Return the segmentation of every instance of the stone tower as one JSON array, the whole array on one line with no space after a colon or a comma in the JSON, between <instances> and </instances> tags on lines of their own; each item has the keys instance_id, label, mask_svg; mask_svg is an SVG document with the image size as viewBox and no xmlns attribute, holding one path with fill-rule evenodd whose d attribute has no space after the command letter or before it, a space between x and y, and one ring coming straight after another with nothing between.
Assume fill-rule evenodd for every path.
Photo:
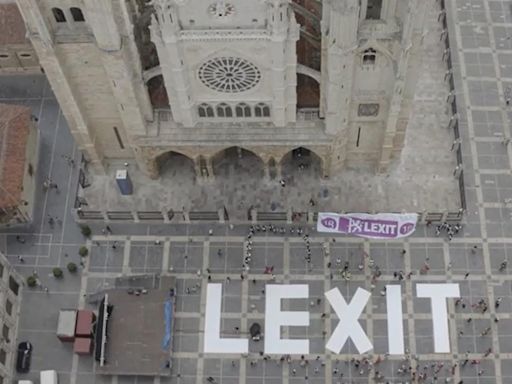
<instances>
[{"instance_id":1,"label":"stone tower","mask_svg":"<svg viewBox=\"0 0 512 384\"><path fill-rule=\"evenodd\" d=\"M321 115L325 116L325 131L335 137L332 162L333 167L339 168L347 165L372 164L382 171L387 168L392 157L399 154L403 145L417 78L417 57L421 48L425 2L414 0L331 0L323 3L322 40Z\"/></svg>"},{"instance_id":2,"label":"stone tower","mask_svg":"<svg viewBox=\"0 0 512 384\"><path fill-rule=\"evenodd\" d=\"M146 134L146 120L152 120L152 108L142 79L139 55L133 36L133 27L129 16L135 11L129 7L131 3L119 0L53 1L19 0L18 5L27 26L28 33L70 128L80 148L84 151L92 166L101 171L104 158L128 158L137 156L137 149L133 141L135 136Z\"/></svg>"}]
</instances>

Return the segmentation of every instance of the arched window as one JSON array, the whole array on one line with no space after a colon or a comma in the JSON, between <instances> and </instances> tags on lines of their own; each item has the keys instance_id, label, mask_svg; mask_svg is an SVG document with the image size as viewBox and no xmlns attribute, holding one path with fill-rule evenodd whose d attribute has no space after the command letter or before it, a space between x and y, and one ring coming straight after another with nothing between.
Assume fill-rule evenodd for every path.
<instances>
[{"instance_id":1,"label":"arched window","mask_svg":"<svg viewBox=\"0 0 512 384\"><path fill-rule=\"evenodd\" d=\"M376 61L376 50L369 48L370 49L366 49L363 53L363 65L374 65Z\"/></svg>"},{"instance_id":2,"label":"arched window","mask_svg":"<svg viewBox=\"0 0 512 384\"><path fill-rule=\"evenodd\" d=\"M52 12L56 22L59 23L61 23L66 22L66 18L63 11L59 8L52 8Z\"/></svg>"},{"instance_id":3,"label":"arched window","mask_svg":"<svg viewBox=\"0 0 512 384\"><path fill-rule=\"evenodd\" d=\"M80 8L75 7L71 7L70 10L72 16L74 21L77 22L84 22L85 20L84 16Z\"/></svg>"},{"instance_id":4,"label":"arched window","mask_svg":"<svg viewBox=\"0 0 512 384\"><path fill-rule=\"evenodd\" d=\"M255 117L269 117L270 115L270 110L269 106L263 103L258 103L255 107Z\"/></svg>"},{"instance_id":5,"label":"arched window","mask_svg":"<svg viewBox=\"0 0 512 384\"><path fill-rule=\"evenodd\" d=\"M248 104L243 103L241 103L237 105L235 109L236 115L236 117L251 117L251 109Z\"/></svg>"},{"instance_id":6,"label":"arched window","mask_svg":"<svg viewBox=\"0 0 512 384\"><path fill-rule=\"evenodd\" d=\"M198 106L198 113L199 117L203 118L208 117L214 117L214 111L212 107L208 104L204 103Z\"/></svg>"},{"instance_id":7,"label":"arched window","mask_svg":"<svg viewBox=\"0 0 512 384\"><path fill-rule=\"evenodd\" d=\"M381 16L382 4L382 0L368 0L367 7L366 15L366 19L380 20Z\"/></svg>"},{"instance_id":8,"label":"arched window","mask_svg":"<svg viewBox=\"0 0 512 384\"><path fill-rule=\"evenodd\" d=\"M217 117L223 118L224 117L228 117L228 118L232 117L232 110L230 106L224 103L222 103L218 105L216 109L217 111Z\"/></svg>"}]
</instances>

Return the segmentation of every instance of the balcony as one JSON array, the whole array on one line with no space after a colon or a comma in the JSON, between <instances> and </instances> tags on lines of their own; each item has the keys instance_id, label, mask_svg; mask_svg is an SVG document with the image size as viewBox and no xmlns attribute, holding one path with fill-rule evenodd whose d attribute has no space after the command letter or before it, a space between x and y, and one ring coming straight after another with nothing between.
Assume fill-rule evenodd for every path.
<instances>
[{"instance_id":1,"label":"balcony","mask_svg":"<svg viewBox=\"0 0 512 384\"><path fill-rule=\"evenodd\" d=\"M174 121L170 109L155 109L154 114L154 121L148 124L148 136L138 138L139 145L147 145L154 144L156 139L162 145L170 144L177 145L211 145L217 143L230 143L234 145L249 142L254 145L297 145L307 143L316 145L329 144L332 138L324 133L324 123L319 117L319 112L317 108L305 108L297 111L297 121L293 124L289 124L285 127L276 127L270 122L242 121L212 120L197 123L194 128L187 128Z\"/></svg>"}]
</instances>

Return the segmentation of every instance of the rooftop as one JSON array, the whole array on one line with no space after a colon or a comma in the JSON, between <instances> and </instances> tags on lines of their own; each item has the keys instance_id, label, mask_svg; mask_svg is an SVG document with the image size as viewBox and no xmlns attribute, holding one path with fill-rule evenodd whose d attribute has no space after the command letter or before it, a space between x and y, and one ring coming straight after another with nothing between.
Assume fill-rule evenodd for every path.
<instances>
[{"instance_id":1,"label":"rooftop","mask_svg":"<svg viewBox=\"0 0 512 384\"><path fill-rule=\"evenodd\" d=\"M15 3L11 4L0 4L0 46L11 44L27 44L25 25L17 6Z\"/></svg>"},{"instance_id":2,"label":"rooftop","mask_svg":"<svg viewBox=\"0 0 512 384\"><path fill-rule=\"evenodd\" d=\"M0 104L0 209L9 209L18 205L21 201L21 196L23 189L23 182L25 169L26 155L26 147L30 131L31 117L31 111L29 107L14 105Z\"/></svg>"}]
</instances>

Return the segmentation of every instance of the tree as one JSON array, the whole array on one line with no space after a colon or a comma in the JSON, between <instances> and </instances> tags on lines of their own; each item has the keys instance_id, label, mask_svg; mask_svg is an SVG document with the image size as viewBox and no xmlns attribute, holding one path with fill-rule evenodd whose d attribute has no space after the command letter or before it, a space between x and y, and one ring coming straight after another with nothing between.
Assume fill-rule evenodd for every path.
<instances>
[{"instance_id":1,"label":"tree","mask_svg":"<svg viewBox=\"0 0 512 384\"><path fill-rule=\"evenodd\" d=\"M28 275L26 282L28 287L35 287L37 284L37 280L35 276L34 275L30 275L29 277Z\"/></svg>"},{"instance_id":2,"label":"tree","mask_svg":"<svg viewBox=\"0 0 512 384\"><path fill-rule=\"evenodd\" d=\"M86 246L82 246L80 247L78 252L81 257L86 257L88 255L88 251L89 252L87 247Z\"/></svg>"},{"instance_id":3,"label":"tree","mask_svg":"<svg viewBox=\"0 0 512 384\"><path fill-rule=\"evenodd\" d=\"M77 265L75 263L71 262L67 264L67 268L70 273L75 273L77 270Z\"/></svg>"},{"instance_id":4,"label":"tree","mask_svg":"<svg viewBox=\"0 0 512 384\"><path fill-rule=\"evenodd\" d=\"M63 276L63 272L61 268L57 267L56 267L54 268L53 269L53 274L55 278L62 278Z\"/></svg>"},{"instance_id":5,"label":"tree","mask_svg":"<svg viewBox=\"0 0 512 384\"><path fill-rule=\"evenodd\" d=\"M92 233L91 228L87 225L81 225L80 227L82 235L87 238L89 238L90 237Z\"/></svg>"}]
</instances>

